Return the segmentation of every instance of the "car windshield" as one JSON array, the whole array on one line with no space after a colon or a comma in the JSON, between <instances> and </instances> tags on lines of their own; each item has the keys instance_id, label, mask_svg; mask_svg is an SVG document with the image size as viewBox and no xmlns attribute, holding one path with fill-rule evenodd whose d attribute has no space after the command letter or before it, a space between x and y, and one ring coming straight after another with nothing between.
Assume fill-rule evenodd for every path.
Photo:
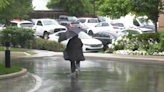
<instances>
[{"instance_id":1,"label":"car windshield","mask_svg":"<svg viewBox=\"0 0 164 92\"><path fill-rule=\"evenodd\" d=\"M23 27L33 27L33 24L31 23L21 23L20 26Z\"/></svg>"},{"instance_id":2,"label":"car windshield","mask_svg":"<svg viewBox=\"0 0 164 92\"><path fill-rule=\"evenodd\" d=\"M97 19L88 19L88 23L98 23Z\"/></svg>"},{"instance_id":3,"label":"car windshield","mask_svg":"<svg viewBox=\"0 0 164 92\"><path fill-rule=\"evenodd\" d=\"M43 20L44 25L58 25L58 21L57 23L55 20Z\"/></svg>"},{"instance_id":4,"label":"car windshield","mask_svg":"<svg viewBox=\"0 0 164 92\"><path fill-rule=\"evenodd\" d=\"M76 21L78 19L75 17L67 17L69 21Z\"/></svg>"},{"instance_id":5,"label":"car windshield","mask_svg":"<svg viewBox=\"0 0 164 92\"><path fill-rule=\"evenodd\" d=\"M78 36L80 39L91 39L91 37L87 34L83 32L80 32Z\"/></svg>"},{"instance_id":6,"label":"car windshield","mask_svg":"<svg viewBox=\"0 0 164 92\"><path fill-rule=\"evenodd\" d=\"M139 18L139 20L142 24L143 25L154 25L152 21L151 20L147 20L143 18Z\"/></svg>"}]
</instances>

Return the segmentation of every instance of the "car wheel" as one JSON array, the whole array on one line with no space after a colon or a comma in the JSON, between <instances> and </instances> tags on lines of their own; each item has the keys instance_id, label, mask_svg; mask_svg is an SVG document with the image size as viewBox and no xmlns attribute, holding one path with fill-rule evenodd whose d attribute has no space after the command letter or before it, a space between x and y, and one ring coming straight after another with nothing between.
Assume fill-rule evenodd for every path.
<instances>
[{"instance_id":1,"label":"car wheel","mask_svg":"<svg viewBox=\"0 0 164 92\"><path fill-rule=\"evenodd\" d=\"M107 47L109 46L105 45L104 44L103 51L105 51L109 48Z\"/></svg>"},{"instance_id":2,"label":"car wheel","mask_svg":"<svg viewBox=\"0 0 164 92\"><path fill-rule=\"evenodd\" d=\"M91 30L87 33L91 36L93 35L93 32Z\"/></svg>"},{"instance_id":3,"label":"car wheel","mask_svg":"<svg viewBox=\"0 0 164 92\"><path fill-rule=\"evenodd\" d=\"M48 39L49 34L47 33L49 32L44 32L43 38L46 39Z\"/></svg>"}]
</instances>

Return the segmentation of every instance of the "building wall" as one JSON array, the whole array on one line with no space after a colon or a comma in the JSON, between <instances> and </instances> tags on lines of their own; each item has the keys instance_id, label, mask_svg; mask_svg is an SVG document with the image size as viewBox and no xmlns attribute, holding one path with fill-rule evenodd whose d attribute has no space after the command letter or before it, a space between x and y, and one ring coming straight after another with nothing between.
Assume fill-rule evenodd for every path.
<instances>
[{"instance_id":1,"label":"building wall","mask_svg":"<svg viewBox=\"0 0 164 92\"><path fill-rule=\"evenodd\" d=\"M31 18L36 18L34 19L43 18L51 18L58 19L60 15L66 15L68 13L64 12L50 11L36 11L32 13L28 16Z\"/></svg>"},{"instance_id":2,"label":"building wall","mask_svg":"<svg viewBox=\"0 0 164 92\"><path fill-rule=\"evenodd\" d=\"M158 20L159 25L158 23L159 26L158 31L162 31L163 30L164 32L164 14L160 14ZM163 1L164 3L164 0L162 0Z\"/></svg>"}]
</instances>

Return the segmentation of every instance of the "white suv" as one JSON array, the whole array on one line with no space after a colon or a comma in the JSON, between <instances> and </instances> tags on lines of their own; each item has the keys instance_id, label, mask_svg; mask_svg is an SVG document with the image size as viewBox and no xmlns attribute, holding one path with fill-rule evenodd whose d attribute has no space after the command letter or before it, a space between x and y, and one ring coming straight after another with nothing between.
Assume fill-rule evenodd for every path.
<instances>
[{"instance_id":1,"label":"white suv","mask_svg":"<svg viewBox=\"0 0 164 92\"><path fill-rule=\"evenodd\" d=\"M11 21L10 22L7 26L15 26L19 27L28 28L32 29L34 25L33 24L32 22L24 20L20 21L13 20ZM6 25L2 25L0 28L0 30L2 30L6 28Z\"/></svg>"},{"instance_id":2,"label":"white suv","mask_svg":"<svg viewBox=\"0 0 164 92\"><path fill-rule=\"evenodd\" d=\"M36 36L39 36L45 38L43 39L48 39L48 35L59 31L66 30L68 29L66 27L59 24L58 23L58 22L53 19L38 19L35 24L33 28L36 32L35 33Z\"/></svg>"},{"instance_id":3,"label":"white suv","mask_svg":"<svg viewBox=\"0 0 164 92\"><path fill-rule=\"evenodd\" d=\"M81 22L82 23L88 28L92 27L98 24L99 22L97 18L78 18L77 22Z\"/></svg>"}]
</instances>

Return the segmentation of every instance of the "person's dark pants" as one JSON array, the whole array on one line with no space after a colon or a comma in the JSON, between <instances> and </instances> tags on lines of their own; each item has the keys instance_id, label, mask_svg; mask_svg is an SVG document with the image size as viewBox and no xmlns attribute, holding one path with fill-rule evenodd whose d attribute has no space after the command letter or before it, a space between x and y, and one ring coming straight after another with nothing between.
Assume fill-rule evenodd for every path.
<instances>
[{"instance_id":1,"label":"person's dark pants","mask_svg":"<svg viewBox=\"0 0 164 92\"><path fill-rule=\"evenodd\" d=\"M72 61L71 62L71 72L74 73L76 69L76 65L77 66L81 67L80 66L80 61ZM75 62L76 62L76 64L75 66Z\"/></svg>"}]
</instances>

